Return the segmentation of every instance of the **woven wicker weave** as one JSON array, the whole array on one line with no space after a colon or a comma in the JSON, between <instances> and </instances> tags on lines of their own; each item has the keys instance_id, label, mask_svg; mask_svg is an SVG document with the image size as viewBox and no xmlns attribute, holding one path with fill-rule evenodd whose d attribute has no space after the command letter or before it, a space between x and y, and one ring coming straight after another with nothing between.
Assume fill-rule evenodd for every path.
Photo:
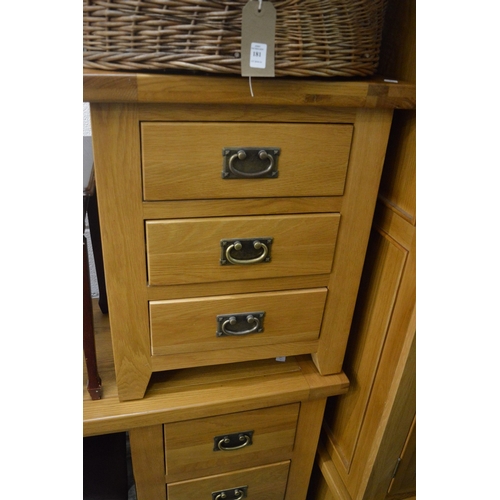
<instances>
[{"instance_id":1,"label":"woven wicker weave","mask_svg":"<svg viewBox=\"0 0 500 500\"><path fill-rule=\"evenodd\" d=\"M83 0L83 51L84 67L113 70L186 70L216 73L240 73L241 12L246 0ZM275 76L368 76L374 74L377 68L386 0L272 0L277 12L275 44Z\"/></svg>"}]
</instances>

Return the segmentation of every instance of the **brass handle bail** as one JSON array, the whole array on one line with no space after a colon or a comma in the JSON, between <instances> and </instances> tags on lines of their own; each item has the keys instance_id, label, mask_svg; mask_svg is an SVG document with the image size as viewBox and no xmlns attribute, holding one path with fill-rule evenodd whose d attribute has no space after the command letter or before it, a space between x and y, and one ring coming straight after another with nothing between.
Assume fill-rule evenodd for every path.
<instances>
[{"instance_id":1,"label":"brass handle bail","mask_svg":"<svg viewBox=\"0 0 500 500\"><path fill-rule=\"evenodd\" d=\"M265 150L259 150L258 156L262 161L269 160L269 165L264 170L257 172L243 172L237 169L234 165L236 159L243 161L247 158L247 154L244 150L240 150L231 156L229 160L228 166L230 171L235 175L241 177L253 178L254 177L261 177L266 175L273 169L274 165L274 157L266 152Z\"/></svg>"},{"instance_id":2,"label":"brass handle bail","mask_svg":"<svg viewBox=\"0 0 500 500\"><path fill-rule=\"evenodd\" d=\"M242 331L236 331L228 330L227 327L229 325L234 326L237 322L236 316L232 316L222 324L221 328L223 333L226 335L233 336L250 334L258 331L260 327L260 323L259 319L251 314L249 314L246 319L249 324L255 323L251 329Z\"/></svg>"},{"instance_id":3,"label":"brass handle bail","mask_svg":"<svg viewBox=\"0 0 500 500\"><path fill-rule=\"evenodd\" d=\"M231 252L233 249L237 251L241 250L242 246L241 242L237 241L227 247L225 254L227 259L231 264L238 265L246 265L259 263L264 261L268 254L268 248L266 244L257 240L253 244L254 249L258 250L262 248L263 252L257 257L252 259L237 259L231 256Z\"/></svg>"},{"instance_id":4,"label":"brass handle bail","mask_svg":"<svg viewBox=\"0 0 500 500\"><path fill-rule=\"evenodd\" d=\"M230 441L229 437L226 437L220 440L219 439L218 446L219 450L224 451L232 451L241 449L249 445L250 443L251 437L246 434L241 434L238 438L240 442L243 442L243 444L237 446L229 447L223 446L224 444L228 444Z\"/></svg>"}]
</instances>

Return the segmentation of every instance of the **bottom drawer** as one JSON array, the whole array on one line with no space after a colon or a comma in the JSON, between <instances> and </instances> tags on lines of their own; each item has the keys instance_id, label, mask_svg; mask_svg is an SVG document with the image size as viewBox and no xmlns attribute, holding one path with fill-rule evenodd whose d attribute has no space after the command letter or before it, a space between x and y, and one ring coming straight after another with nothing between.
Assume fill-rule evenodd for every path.
<instances>
[{"instance_id":1,"label":"bottom drawer","mask_svg":"<svg viewBox=\"0 0 500 500\"><path fill-rule=\"evenodd\" d=\"M284 500L290 462L286 461L274 464L246 469L235 472L211 476L198 479L174 483L167 485L167 500L185 500L189 499L210 500L237 500L245 498L256 500Z\"/></svg>"},{"instance_id":2,"label":"bottom drawer","mask_svg":"<svg viewBox=\"0 0 500 500\"><path fill-rule=\"evenodd\" d=\"M316 340L319 336L327 292L327 288L317 288L288 291L255 293L186 299L182 299L150 302L151 339L153 356L196 352L204 352L219 351L236 347L243 348L276 344ZM242 315L243 318L250 313L257 315L264 312L264 317L261 321L262 331L253 332L255 323L243 323L249 334L229 335L218 335L217 331L221 329L218 322L219 316ZM235 327L229 326L229 331Z\"/></svg>"}]
</instances>

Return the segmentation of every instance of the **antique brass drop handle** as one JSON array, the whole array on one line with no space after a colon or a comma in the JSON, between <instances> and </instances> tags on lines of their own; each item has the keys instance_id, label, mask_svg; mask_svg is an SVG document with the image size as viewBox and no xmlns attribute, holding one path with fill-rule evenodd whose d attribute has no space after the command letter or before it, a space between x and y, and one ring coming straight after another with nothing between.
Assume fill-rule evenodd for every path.
<instances>
[{"instance_id":1,"label":"antique brass drop handle","mask_svg":"<svg viewBox=\"0 0 500 500\"><path fill-rule=\"evenodd\" d=\"M249 324L254 323L254 325L251 329L242 331L236 331L228 330L227 327L229 325L234 325L237 323L237 319L235 316L231 316L230 318L223 322L221 327L222 331L225 335L244 335L253 333L258 331L260 327L260 322L258 318L250 314L246 319Z\"/></svg>"},{"instance_id":2,"label":"antique brass drop handle","mask_svg":"<svg viewBox=\"0 0 500 500\"><path fill-rule=\"evenodd\" d=\"M241 434L239 437L239 441L243 441L244 442L240 445L231 447L226 447L222 445L229 443L230 439L227 437L223 438L219 440L217 445L220 451L231 451L241 449L249 445L251 441L251 439L249 435L245 434Z\"/></svg>"},{"instance_id":3,"label":"antique brass drop handle","mask_svg":"<svg viewBox=\"0 0 500 500\"><path fill-rule=\"evenodd\" d=\"M234 491L234 495L238 495L239 496L234 496L232 500L240 500L244 498L244 493L242 490L236 489ZM227 495L223 492L216 496L214 500L223 500L227 498Z\"/></svg>"},{"instance_id":4,"label":"antique brass drop handle","mask_svg":"<svg viewBox=\"0 0 500 500\"><path fill-rule=\"evenodd\" d=\"M225 254L226 258L231 264L240 265L256 264L264 261L268 254L268 248L266 244L257 240L253 243L253 247L257 250L262 248L263 250L262 254L255 258L251 259L237 259L231 256L231 252L233 249L237 251L241 250L242 246L241 242L237 241L227 247Z\"/></svg>"},{"instance_id":5,"label":"antique brass drop handle","mask_svg":"<svg viewBox=\"0 0 500 500\"><path fill-rule=\"evenodd\" d=\"M258 177L264 176L272 170L274 165L274 160L273 156L269 154L264 150L260 150L258 154L259 158L264 161L269 159L269 164L267 168L261 171L257 172L243 172L235 168L234 163L236 159L243 160L247 158L247 154L244 150L240 150L234 154L230 157L228 166L230 171L235 175L241 177L253 178Z\"/></svg>"}]
</instances>

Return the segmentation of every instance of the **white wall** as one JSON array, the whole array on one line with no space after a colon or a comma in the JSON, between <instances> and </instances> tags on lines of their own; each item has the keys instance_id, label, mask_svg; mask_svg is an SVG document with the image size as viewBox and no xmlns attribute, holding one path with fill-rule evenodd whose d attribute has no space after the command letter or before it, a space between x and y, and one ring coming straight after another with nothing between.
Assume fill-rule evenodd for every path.
<instances>
[{"instance_id":1,"label":"white wall","mask_svg":"<svg viewBox=\"0 0 500 500\"><path fill-rule=\"evenodd\" d=\"M90 118L89 103L83 103L83 136L90 136L92 135L91 130Z\"/></svg>"},{"instance_id":2,"label":"white wall","mask_svg":"<svg viewBox=\"0 0 500 500\"><path fill-rule=\"evenodd\" d=\"M87 239L89 255L89 265L91 281L91 291L92 297L97 297L99 296L97 279L93 257L92 243L88 226L88 222L86 219L84 234ZM89 104L87 103L83 103L83 137L88 137L92 135L91 130ZM83 153L84 154L83 161L84 171L86 166L92 165L93 161L91 157L92 152L84 142ZM84 173L84 185L89 176Z\"/></svg>"}]
</instances>

